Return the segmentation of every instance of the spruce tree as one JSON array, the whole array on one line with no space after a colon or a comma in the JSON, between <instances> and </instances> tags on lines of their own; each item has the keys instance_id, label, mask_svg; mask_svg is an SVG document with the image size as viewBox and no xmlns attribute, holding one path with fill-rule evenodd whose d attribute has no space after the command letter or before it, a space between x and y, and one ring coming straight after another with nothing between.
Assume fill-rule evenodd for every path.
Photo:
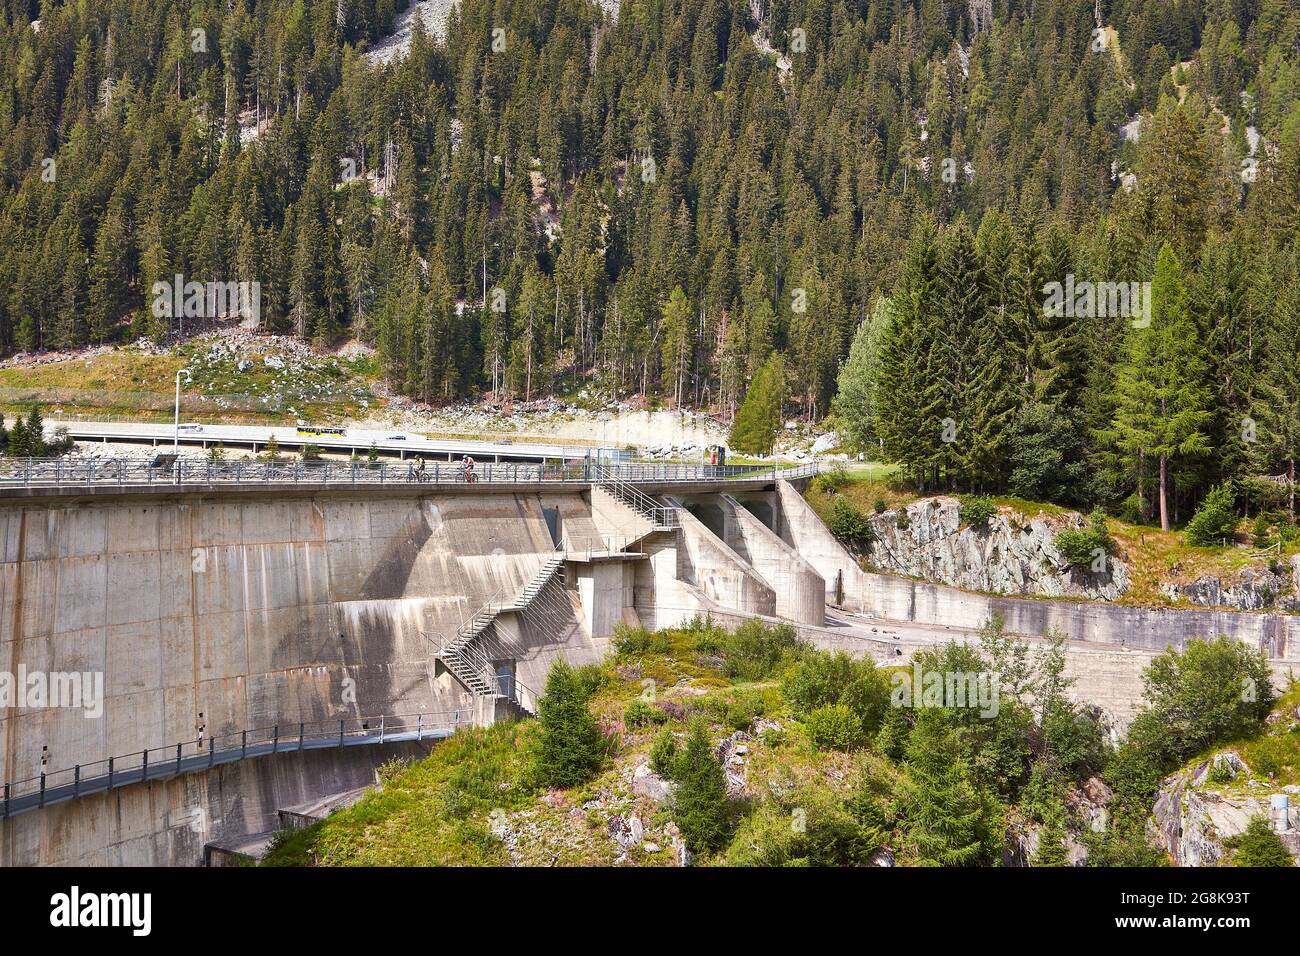
<instances>
[{"instance_id":1,"label":"spruce tree","mask_svg":"<svg viewBox=\"0 0 1300 956\"><path fill-rule=\"evenodd\" d=\"M922 865L955 866L987 865L993 861L1001 836L995 803L971 783L971 771L954 732L947 726L945 713L932 709L923 709L918 714L906 746L906 777L901 793L907 840Z\"/></svg>"},{"instance_id":2,"label":"spruce tree","mask_svg":"<svg viewBox=\"0 0 1300 956\"><path fill-rule=\"evenodd\" d=\"M882 337L876 398L875 426L886 459L900 464L904 472L924 491L936 477L944 433L942 419L946 416L943 381L952 371L943 367L934 319L938 294L937 253L933 225L923 220L916 228L909 246L896 293L890 299L895 305Z\"/></svg>"},{"instance_id":3,"label":"spruce tree","mask_svg":"<svg viewBox=\"0 0 1300 956\"><path fill-rule=\"evenodd\" d=\"M780 354L775 354L766 361L750 385L732 426L729 441L730 448L744 454L770 454L782 423L782 408L784 400L784 366Z\"/></svg>"},{"instance_id":4,"label":"spruce tree","mask_svg":"<svg viewBox=\"0 0 1300 956\"><path fill-rule=\"evenodd\" d=\"M541 727L533 757L533 767L536 778L542 786L557 788L566 788L578 785L592 778L599 770L604 758L604 745L599 725L588 709L588 696L573 668L561 658L553 664L547 676L545 692L538 704L539 720Z\"/></svg>"},{"instance_id":5,"label":"spruce tree","mask_svg":"<svg viewBox=\"0 0 1300 956\"><path fill-rule=\"evenodd\" d=\"M673 776L675 784L671 805L672 818L679 828L688 849L694 852L718 850L725 845L730 828L725 777L722 765L714 753L710 742L707 724L700 717L691 724L684 747L674 761Z\"/></svg>"},{"instance_id":6,"label":"spruce tree","mask_svg":"<svg viewBox=\"0 0 1300 956\"><path fill-rule=\"evenodd\" d=\"M1149 457L1156 465L1161 528L1170 529L1169 492L1169 468L1171 461L1179 462L1207 454L1210 449L1205 430L1209 419L1210 394L1205 382L1206 369L1202 343L1188 314L1186 293L1179 262L1168 242L1160 250L1152 282L1149 326L1138 320L1128 334L1123 361L1117 372L1118 407L1113 426L1114 442L1131 463L1139 482L1144 478L1144 463Z\"/></svg>"}]
</instances>

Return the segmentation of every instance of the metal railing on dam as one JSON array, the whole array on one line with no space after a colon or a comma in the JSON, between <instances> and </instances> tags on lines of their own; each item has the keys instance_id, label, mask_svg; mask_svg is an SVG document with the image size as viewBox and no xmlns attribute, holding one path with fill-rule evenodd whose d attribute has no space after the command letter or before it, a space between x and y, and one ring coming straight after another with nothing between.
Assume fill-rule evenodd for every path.
<instances>
[{"instance_id":1,"label":"metal railing on dam","mask_svg":"<svg viewBox=\"0 0 1300 956\"><path fill-rule=\"evenodd\" d=\"M48 772L4 785L0 819L149 780L161 780L247 759L281 753L365 745L440 740L449 737L458 728L472 724L473 710L463 710L283 724L186 741Z\"/></svg>"},{"instance_id":2,"label":"metal railing on dam","mask_svg":"<svg viewBox=\"0 0 1300 956\"><path fill-rule=\"evenodd\" d=\"M555 463L480 463L470 467L455 462L397 463L309 461L226 461L155 456L146 458L60 459L0 458L0 495L12 488L67 488L71 487L199 485L218 486L293 485L326 485L349 486L398 485L462 486L476 483L495 484L573 483L589 484L611 478L627 484L676 484L807 478L817 473L816 462L799 466L632 463L596 466L590 461Z\"/></svg>"}]
</instances>

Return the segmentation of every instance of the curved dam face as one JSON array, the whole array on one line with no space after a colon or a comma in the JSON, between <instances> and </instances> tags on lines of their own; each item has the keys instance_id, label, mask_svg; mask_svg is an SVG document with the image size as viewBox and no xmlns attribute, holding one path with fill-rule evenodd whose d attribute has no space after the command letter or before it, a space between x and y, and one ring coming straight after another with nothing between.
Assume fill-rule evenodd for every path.
<instances>
[{"instance_id":1,"label":"curved dam face","mask_svg":"<svg viewBox=\"0 0 1300 956\"><path fill-rule=\"evenodd\" d=\"M596 535L588 503L577 490L568 494L346 493L322 495L187 495L15 504L0 507L0 672L10 675L84 675L89 699L97 674L103 697L71 707L11 692L0 711L3 782L15 784L55 771L188 741L201 753L204 740L277 725L292 737L299 725L420 713L429 727L448 720L490 719L482 703L434 659L439 644L494 595L518 593L553 553L557 534ZM168 826L163 818L186 805L166 796L167 810L121 813L116 792L14 817L0 824L0 862L192 863L190 841L157 841L114 858L111 850L132 837L117 827ZM278 801L314 795L277 780L284 754L178 779L168 787L192 790L208 821L194 839L221 834L211 822L229 817L247 832L266 827ZM576 663L597 658L600 649L563 591L560 612L549 629L515 627L509 654L519 681L540 688L549 660L561 652ZM329 762L317 789L369 782L375 758L363 747L305 759ZM260 795L233 801L203 795L220 777L228 790ZM128 789L165 790L153 782Z\"/></svg>"},{"instance_id":2,"label":"curved dam face","mask_svg":"<svg viewBox=\"0 0 1300 956\"><path fill-rule=\"evenodd\" d=\"M1064 628L1074 696L1102 707L1121 729L1142 700L1141 670L1157 651L1223 633L1264 651L1281 677L1297 662L1299 619L1240 613L1169 611L988 596L862 570L787 481L742 484L703 481L639 495L597 483L388 488L179 490L0 498L0 777L7 790L0 825L0 864L185 865L255 842L310 807L331 804L373 782L376 766L395 755L420 754L453 727L530 709L558 655L578 665L600 659L618 623L671 626L705 613L728 627L753 619L790 623L815 646L900 664L917 650L971 637L991 613L1004 613L1009 632L1040 639L1050 624ZM63 677L76 678L90 699L57 699ZM22 676L48 677L46 694L31 695Z\"/></svg>"}]
</instances>

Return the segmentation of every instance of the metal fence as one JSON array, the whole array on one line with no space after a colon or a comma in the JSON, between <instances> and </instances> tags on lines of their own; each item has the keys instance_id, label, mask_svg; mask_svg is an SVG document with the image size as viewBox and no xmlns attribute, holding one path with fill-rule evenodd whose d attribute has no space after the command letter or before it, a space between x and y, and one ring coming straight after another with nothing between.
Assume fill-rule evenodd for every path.
<instances>
[{"instance_id":1,"label":"metal fence","mask_svg":"<svg viewBox=\"0 0 1300 956\"><path fill-rule=\"evenodd\" d=\"M377 743L434 740L447 737L458 727L472 724L473 712L469 710L449 711L281 724L185 741L48 772L3 785L2 817L143 781L166 778L248 758L286 752Z\"/></svg>"},{"instance_id":2,"label":"metal fence","mask_svg":"<svg viewBox=\"0 0 1300 956\"><path fill-rule=\"evenodd\" d=\"M515 463L478 463L470 469L457 462L394 463L281 460L238 461L230 462L194 458L155 456L146 458L64 459L0 458L0 495L6 487L39 487L190 484L215 485L287 484L381 485L388 484L462 485L478 483L509 484L548 482L591 483L595 476L591 462ZM762 465L726 466L626 463L601 467L601 473L631 484L673 483L800 478L817 473L816 463L790 468Z\"/></svg>"}]
</instances>

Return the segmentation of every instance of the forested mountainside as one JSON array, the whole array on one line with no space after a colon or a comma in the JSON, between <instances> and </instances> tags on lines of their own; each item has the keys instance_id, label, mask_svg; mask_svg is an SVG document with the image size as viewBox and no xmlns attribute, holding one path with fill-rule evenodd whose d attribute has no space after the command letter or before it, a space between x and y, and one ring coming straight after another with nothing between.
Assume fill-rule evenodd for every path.
<instances>
[{"instance_id":1,"label":"forested mountainside","mask_svg":"<svg viewBox=\"0 0 1300 956\"><path fill-rule=\"evenodd\" d=\"M378 65L364 55L391 28L401 0L5 0L0 60L0 349L9 352L165 335L170 321L152 308L155 281L260 281L262 325L324 344L348 335L377 345L395 389L431 402L487 390L528 398L585 384L733 413L769 358L776 389L810 420L828 413L856 333L858 362L844 368L849 430L924 482L1005 487L1020 456L1059 455L1065 487L1036 489L1059 498L1116 498L1164 463L1174 495L1194 499L1215 480L1290 468L1300 405L1300 5L1294 0L846 0L629 0L613 16L591 0L462 0L437 43L418 26L408 55ZM1151 329L1083 309L1043 310L1045 285L1072 282L1153 282ZM1247 414L1269 440L1233 439ZM963 439L942 440L949 419Z\"/></svg>"}]
</instances>

